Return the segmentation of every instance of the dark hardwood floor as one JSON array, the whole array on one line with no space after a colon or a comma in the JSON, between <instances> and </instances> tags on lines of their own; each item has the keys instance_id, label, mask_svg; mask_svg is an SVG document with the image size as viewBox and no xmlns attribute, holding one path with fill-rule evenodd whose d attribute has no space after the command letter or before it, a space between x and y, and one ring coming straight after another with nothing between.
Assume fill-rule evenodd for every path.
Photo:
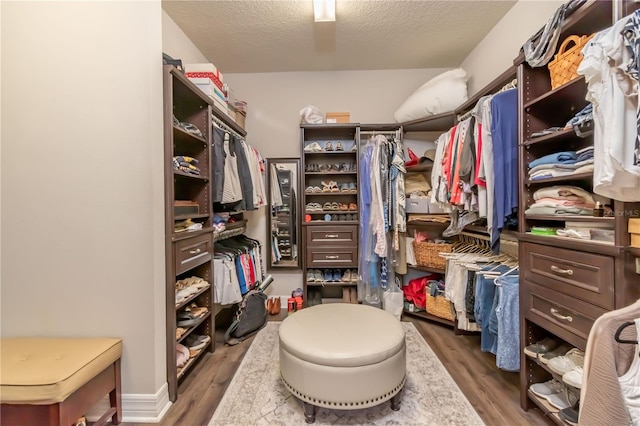
<instances>
[{"instance_id":1,"label":"dark hardwood floor","mask_svg":"<svg viewBox=\"0 0 640 426\"><path fill-rule=\"evenodd\" d=\"M519 425L555 425L539 409L533 409L526 412L519 407L519 373L504 372L495 366L495 356L480 351L480 335L468 335L456 336L451 328L432 322L407 316L402 320L413 322L480 416L488 426ZM221 323L216 333L216 349L214 353L207 354L202 357L179 386L179 397L160 424L164 426L182 425L195 426L206 425L213 414L234 374L251 343L252 338L236 346L224 346L223 339L225 320L219 321L217 317L216 322ZM286 316L284 309L279 316L271 316L269 320L283 320ZM121 423L125 426L139 426L139 423Z\"/></svg>"}]
</instances>

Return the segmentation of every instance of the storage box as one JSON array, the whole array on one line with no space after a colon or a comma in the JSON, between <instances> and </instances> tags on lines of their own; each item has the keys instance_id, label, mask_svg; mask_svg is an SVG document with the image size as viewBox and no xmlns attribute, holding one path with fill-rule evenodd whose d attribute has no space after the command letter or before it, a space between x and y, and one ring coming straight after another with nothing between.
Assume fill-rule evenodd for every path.
<instances>
[{"instance_id":1,"label":"storage box","mask_svg":"<svg viewBox=\"0 0 640 426\"><path fill-rule=\"evenodd\" d=\"M326 115L326 122L327 124L334 123L350 123L350 113L348 112L327 112Z\"/></svg>"},{"instance_id":2,"label":"storage box","mask_svg":"<svg viewBox=\"0 0 640 426\"><path fill-rule=\"evenodd\" d=\"M630 234L630 246L640 248L640 218L630 218L628 222L628 231Z\"/></svg>"},{"instance_id":3,"label":"storage box","mask_svg":"<svg viewBox=\"0 0 640 426\"><path fill-rule=\"evenodd\" d=\"M429 213L429 198L423 197L425 198L407 198L405 208L406 213L419 213L424 214Z\"/></svg>"},{"instance_id":4,"label":"storage box","mask_svg":"<svg viewBox=\"0 0 640 426\"><path fill-rule=\"evenodd\" d=\"M200 78L207 78L211 80L220 90L222 90L224 82L222 73L220 73L216 66L211 63L196 63L192 64L185 64L185 76L189 78L191 77Z\"/></svg>"},{"instance_id":5,"label":"storage box","mask_svg":"<svg viewBox=\"0 0 640 426\"><path fill-rule=\"evenodd\" d=\"M246 114L240 111L236 111L236 122L241 128L245 129L245 124Z\"/></svg>"}]
</instances>

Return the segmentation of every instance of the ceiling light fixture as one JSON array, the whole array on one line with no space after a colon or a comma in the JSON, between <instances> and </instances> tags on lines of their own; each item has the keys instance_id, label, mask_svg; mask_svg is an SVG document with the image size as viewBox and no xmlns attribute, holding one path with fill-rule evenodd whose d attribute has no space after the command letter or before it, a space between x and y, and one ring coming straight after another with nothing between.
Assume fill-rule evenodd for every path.
<instances>
[{"instance_id":1,"label":"ceiling light fixture","mask_svg":"<svg viewBox=\"0 0 640 426\"><path fill-rule=\"evenodd\" d=\"M315 22L334 22L336 19L335 10L336 12L336 7L335 0L313 0L314 14L314 18Z\"/></svg>"}]
</instances>

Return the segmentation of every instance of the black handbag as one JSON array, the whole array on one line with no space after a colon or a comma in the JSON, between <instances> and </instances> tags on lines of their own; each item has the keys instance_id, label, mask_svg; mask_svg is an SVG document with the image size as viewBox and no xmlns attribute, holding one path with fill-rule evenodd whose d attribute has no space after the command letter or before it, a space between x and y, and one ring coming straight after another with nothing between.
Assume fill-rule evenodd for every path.
<instances>
[{"instance_id":1,"label":"black handbag","mask_svg":"<svg viewBox=\"0 0 640 426\"><path fill-rule=\"evenodd\" d=\"M243 298L238 308L235 319L225 333L224 338L225 343L229 345L235 345L255 334L266 325L268 316L266 305L267 295L259 289L249 291Z\"/></svg>"}]
</instances>

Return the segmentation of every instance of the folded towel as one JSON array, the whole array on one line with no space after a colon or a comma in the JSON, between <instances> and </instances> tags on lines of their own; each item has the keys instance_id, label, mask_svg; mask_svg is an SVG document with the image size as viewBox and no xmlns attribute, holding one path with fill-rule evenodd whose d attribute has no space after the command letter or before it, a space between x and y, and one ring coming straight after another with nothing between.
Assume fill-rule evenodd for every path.
<instances>
[{"instance_id":1,"label":"folded towel","mask_svg":"<svg viewBox=\"0 0 640 426\"><path fill-rule=\"evenodd\" d=\"M566 151L564 152L560 152L547 155L537 159L529 163L529 167L532 168L542 164L554 164L558 163L565 164L572 164L576 162L577 156L576 151Z\"/></svg>"}]
</instances>

